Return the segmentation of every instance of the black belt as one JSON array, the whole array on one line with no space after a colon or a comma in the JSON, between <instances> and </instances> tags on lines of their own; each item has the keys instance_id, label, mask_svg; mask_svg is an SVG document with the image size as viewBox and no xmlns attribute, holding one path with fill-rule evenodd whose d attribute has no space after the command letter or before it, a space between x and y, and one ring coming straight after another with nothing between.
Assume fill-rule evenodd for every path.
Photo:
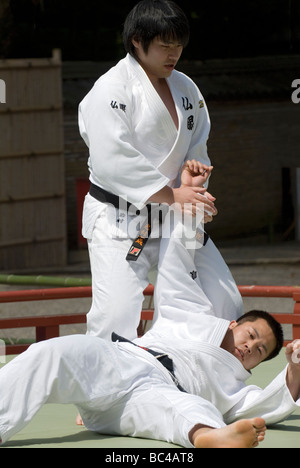
<instances>
[{"instance_id":1,"label":"black belt","mask_svg":"<svg viewBox=\"0 0 300 468\"><path fill-rule=\"evenodd\" d=\"M108 203L113 205L117 209L124 209L131 213L133 207L135 212L134 214L138 216L140 214L140 210L133 205L126 201L120 197L105 190L94 184L91 185L89 192L94 198L103 203ZM147 219L142 227L138 236L134 241L131 246L126 257L126 261L137 261L150 236L152 227L151 224L151 204L146 205L148 214Z\"/></svg>"},{"instance_id":2,"label":"black belt","mask_svg":"<svg viewBox=\"0 0 300 468\"><path fill-rule=\"evenodd\" d=\"M172 359L166 354L163 354L147 348L139 346L127 339L113 332L112 335L112 341L116 343L116 341L129 343L146 351L155 357L169 372L170 373L174 383L181 392L186 392L183 388L179 383L175 375L174 371L174 367Z\"/></svg>"},{"instance_id":3,"label":"black belt","mask_svg":"<svg viewBox=\"0 0 300 468\"><path fill-rule=\"evenodd\" d=\"M136 214L139 214L139 210L127 201L126 201L120 197L107 191L92 183L91 184L90 189L89 191L90 195L99 201L103 203L107 203L112 204L115 208L120 209L124 209L128 211L132 206L138 213Z\"/></svg>"},{"instance_id":4,"label":"black belt","mask_svg":"<svg viewBox=\"0 0 300 468\"><path fill-rule=\"evenodd\" d=\"M147 219L142 227L138 236L133 242L127 254L126 259L128 261L137 261L145 246L150 236L152 228L151 222L152 223L151 213L152 205L148 203L146 206L148 213ZM140 210L133 205L123 199L123 198L111 193L92 183L89 191L90 195L102 203L108 203L113 205L117 209L123 209L129 211L130 213L133 208L135 212L134 214L138 216L140 214ZM203 246L205 246L210 236L205 232L201 231L197 229L198 240L201 241L203 240ZM160 210L159 214L160 218L160 222L162 222L162 214Z\"/></svg>"}]
</instances>

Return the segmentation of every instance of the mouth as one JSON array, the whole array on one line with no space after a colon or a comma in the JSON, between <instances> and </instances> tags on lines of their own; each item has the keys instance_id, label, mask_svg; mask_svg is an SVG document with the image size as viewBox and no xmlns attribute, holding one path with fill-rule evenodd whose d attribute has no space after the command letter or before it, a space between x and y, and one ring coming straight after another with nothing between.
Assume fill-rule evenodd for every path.
<instances>
[{"instance_id":1,"label":"mouth","mask_svg":"<svg viewBox=\"0 0 300 468\"><path fill-rule=\"evenodd\" d=\"M165 67L167 69L170 71L173 71L175 68L175 64L166 64Z\"/></svg>"},{"instance_id":2,"label":"mouth","mask_svg":"<svg viewBox=\"0 0 300 468\"><path fill-rule=\"evenodd\" d=\"M236 353L238 358L243 362L244 360L244 355L243 351L237 348L236 349Z\"/></svg>"}]
</instances>

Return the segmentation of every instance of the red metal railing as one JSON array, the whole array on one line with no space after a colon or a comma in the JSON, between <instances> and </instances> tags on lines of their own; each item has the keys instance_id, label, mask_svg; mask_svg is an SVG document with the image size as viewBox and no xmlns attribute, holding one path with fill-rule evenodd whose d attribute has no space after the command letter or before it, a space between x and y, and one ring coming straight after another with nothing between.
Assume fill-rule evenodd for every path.
<instances>
[{"instance_id":1,"label":"red metal railing","mask_svg":"<svg viewBox=\"0 0 300 468\"><path fill-rule=\"evenodd\" d=\"M243 297L263 297L284 298L293 298L293 294L300 293L300 287L278 286L262 286L253 285L249 286L239 286L239 291Z\"/></svg>"},{"instance_id":2,"label":"red metal railing","mask_svg":"<svg viewBox=\"0 0 300 468\"><path fill-rule=\"evenodd\" d=\"M69 324L77 324L86 322L86 314L74 314L70 315L61 315L37 317L22 317L6 318L0 319L0 329L20 328L33 327L36 329L36 341L40 341L59 336L59 326ZM292 298L295 302L293 313L283 314L273 314L278 321L283 324L292 324L293 328L293 339L300 339L300 287L258 286L238 286L243 297L259 297ZM17 291L6 291L0 293L0 303L5 303L34 301L87 298L92 296L92 288L88 286L86 287L69 287L50 289L27 290ZM6 350L7 354L17 354L24 351L29 345L8 345ZM152 320L153 316L153 309L147 309L142 311L141 316L142 321ZM144 296L152 296L155 288L150 284L144 292Z\"/></svg>"}]
</instances>

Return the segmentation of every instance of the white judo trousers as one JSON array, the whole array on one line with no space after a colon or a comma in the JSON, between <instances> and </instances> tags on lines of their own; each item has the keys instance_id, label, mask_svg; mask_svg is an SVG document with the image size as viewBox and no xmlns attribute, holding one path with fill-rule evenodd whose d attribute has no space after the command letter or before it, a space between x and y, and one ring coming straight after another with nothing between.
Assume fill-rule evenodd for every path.
<instances>
[{"instance_id":1,"label":"white judo trousers","mask_svg":"<svg viewBox=\"0 0 300 468\"><path fill-rule=\"evenodd\" d=\"M148 241L142 253L136 262L126 261L126 256L134 239L128 237L128 226L133 230L138 223L135 218L123 213L123 224L119 223L119 213L111 206L104 204L99 208L100 203L88 195L85 202L89 212L100 211L89 239L89 247L93 289L93 297L91 309L87 315L87 334L109 339L113 331L131 340L136 338L142 306L144 299L143 292L153 278L151 275L157 268L161 238L155 235L155 230ZM235 281L223 258L210 238L205 246L195 249L193 270L189 270L189 262L181 276L181 282L185 276L196 275L202 286L204 292L211 302L211 306L219 318L234 320L243 314L243 302ZM166 232L171 232L167 225ZM142 217L141 224L146 220Z\"/></svg>"},{"instance_id":2,"label":"white judo trousers","mask_svg":"<svg viewBox=\"0 0 300 468\"><path fill-rule=\"evenodd\" d=\"M44 404L56 403L76 405L87 429L105 434L141 437L168 441L188 448L192 446L187 435L196 423L213 424L217 427L223 427L222 417L216 408L209 402L179 391L163 366L144 350L129 345L129 350L126 345L108 342L97 337L76 335L47 341L32 345L29 349L0 370L0 436L3 443L25 427Z\"/></svg>"}]
</instances>

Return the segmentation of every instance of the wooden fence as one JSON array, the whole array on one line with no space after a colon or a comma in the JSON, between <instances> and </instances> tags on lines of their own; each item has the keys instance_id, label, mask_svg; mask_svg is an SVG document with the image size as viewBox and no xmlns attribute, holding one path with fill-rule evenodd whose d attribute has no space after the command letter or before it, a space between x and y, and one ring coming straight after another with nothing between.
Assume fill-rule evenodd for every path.
<instances>
[{"instance_id":1,"label":"wooden fence","mask_svg":"<svg viewBox=\"0 0 300 468\"><path fill-rule=\"evenodd\" d=\"M66 262L66 232L64 155L61 64L60 50L55 50L51 59L18 59L0 60L0 79L4 81L6 86L6 103L0 103L0 270L19 269L46 266L63 266Z\"/></svg>"},{"instance_id":2,"label":"wooden fence","mask_svg":"<svg viewBox=\"0 0 300 468\"><path fill-rule=\"evenodd\" d=\"M51 316L33 317L13 317L0 319L0 330L18 328L34 327L36 331L36 342L51 338L58 337L60 333L59 325L72 324L82 324L86 322L86 313L80 314L68 314ZM295 302L294 310L290 313L280 314L272 314L281 324L291 324L293 331L293 340L300 339L300 296L299 287L257 286L239 286L239 290L243 297L260 297L293 298ZM0 292L0 303L52 300L76 298L81 298L92 297L92 289L89 285L84 287L68 287L49 289L33 290L11 291ZM141 310L141 321L138 330L138 335L143 335L146 329L147 321L152 321L154 310L150 308ZM7 355L20 353L24 351L28 348L28 344L7 345L5 351ZM154 292L154 285L149 285L144 292L144 296L153 296ZM285 340L285 347L289 341Z\"/></svg>"}]
</instances>

